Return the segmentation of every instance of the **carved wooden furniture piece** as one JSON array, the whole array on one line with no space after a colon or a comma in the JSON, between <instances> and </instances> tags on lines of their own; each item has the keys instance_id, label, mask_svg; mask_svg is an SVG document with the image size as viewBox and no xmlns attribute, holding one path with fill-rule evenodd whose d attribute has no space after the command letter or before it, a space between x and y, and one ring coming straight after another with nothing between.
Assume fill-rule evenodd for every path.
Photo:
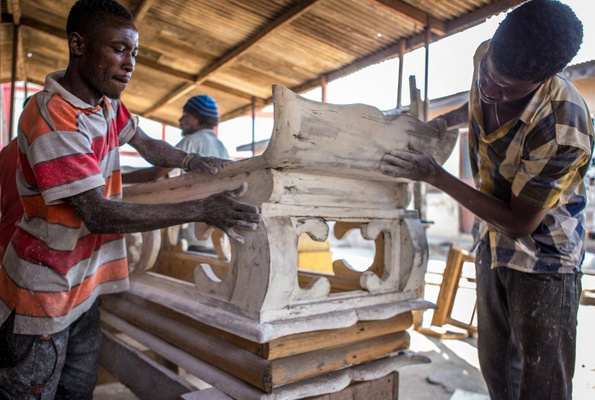
<instances>
[{"instance_id":1,"label":"carved wooden furniture piece","mask_svg":"<svg viewBox=\"0 0 595 400\"><path fill-rule=\"evenodd\" d=\"M411 311L433 306L417 296L427 264L427 242L416 212L406 209L410 199L408 183L387 177L379 172L380 158L393 148L406 148L410 144L431 154L440 163L445 162L456 141L456 131L439 132L410 116L400 115L390 120L376 108L363 105L338 106L309 101L280 86L274 86L275 126L269 146L263 155L231 164L215 175L189 174L177 178L124 188L125 201L145 203L169 203L201 198L248 182L248 192L239 200L259 206L262 211L262 222L256 231L243 233L245 244L231 243L231 258L193 254L175 248L175 232L150 232L131 240L133 272L129 294L110 297L105 306L104 321L118 329L144 338L145 344L163 348L164 353L184 352L176 361L190 357L201 362L210 383L233 398L302 398L343 390L353 381L366 381L380 378L407 364L424 359L406 352ZM304 233L316 241L327 240L330 220L335 222L335 236L340 237L350 230L359 228L364 238L376 242L376 257L367 271L357 272L341 259L334 262L333 273L298 272L297 239ZM295 352L275 357L278 341ZM308 342L324 336L332 339L319 341L319 348L310 348ZM357 332L361 324L372 326L368 336ZM219 370L217 378L206 370ZM221 384L229 378L234 384ZM303 344L290 346L295 340Z\"/></svg>"}]
</instances>

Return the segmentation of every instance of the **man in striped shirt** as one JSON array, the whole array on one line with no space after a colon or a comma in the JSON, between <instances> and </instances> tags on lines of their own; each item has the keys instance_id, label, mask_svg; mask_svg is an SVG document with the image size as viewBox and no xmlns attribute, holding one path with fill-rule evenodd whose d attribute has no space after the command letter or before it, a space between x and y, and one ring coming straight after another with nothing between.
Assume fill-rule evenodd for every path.
<instances>
[{"instance_id":1,"label":"man in striped shirt","mask_svg":"<svg viewBox=\"0 0 595 400\"><path fill-rule=\"evenodd\" d=\"M474 57L475 71L468 104L441 117L451 127L469 121L470 157L477 190L452 177L430 157L415 149L408 151L392 151L383 158L381 169L386 174L427 182L447 193L482 220L476 237L480 245L477 252L478 346L480 363L492 399L570 399L572 395L572 377L574 372L578 302L580 294L580 267L583 259L585 234L582 214L586 201L583 179L588 168L593 146L593 128L588 108L578 92L570 83L557 75L577 53L582 41L582 24L569 7L553 0L532 0L513 10L501 24L491 41L481 44Z\"/></svg>"},{"instance_id":2,"label":"man in striped shirt","mask_svg":"<svg viewBox=\"0 0 595 400\"><path fill-rule=\"evenodd\" d=\"M99 319L99 295L127 290L128 282L124 233L150 230L199 220L225 231L232 239L243 240L232 228L255 229L260 220L259 209L234 200L245 190L245 186L204 199L176 204L133 204L120 201L122 192L118 147L128 142L152 164L162 167L182 167L186 170L215 172L226 160L204 159L175 148L162 141L151 139L138 128L137 121L119 99L131 78L138 49L138 35L131 13L113 0L81 0L74 5L68 17L67 28L70 56L68 69L47 75L44 90L34 96L25 109L19 121L18 150L19 163L16 178L24 213L7 248L0 270L0 398L15 399L42 398L64 398L91 399L96 378L100 342Z\"/></svg>"}]
</instances>

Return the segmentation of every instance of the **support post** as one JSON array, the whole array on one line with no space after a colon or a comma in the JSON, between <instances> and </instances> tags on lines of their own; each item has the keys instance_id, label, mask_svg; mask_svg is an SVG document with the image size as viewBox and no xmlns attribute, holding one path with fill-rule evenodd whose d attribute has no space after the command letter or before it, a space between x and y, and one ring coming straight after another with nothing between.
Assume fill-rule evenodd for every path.
<instances>
[{"instance_id":1,"label":"support post","mask_svg":"<svg viewBox=\"0 0 595 400\"><path fill-rule=\"evenodd\" d=\"M429 110L428 111L429 106L428 90L429 82L429 58L430 54L429 49L431 37L431 32L429 26L425 29L425 65L424 88L424 96L423 117L425 122L428 122Z\"/></svg>"},{"instance_id":2,"label":"support post","mask_svg":"<svg viewBox=\"0 0 595 400\"><path fill-rule=\"evenodd\" d=\"M397 108L402 110L402 93L403 79L404 65L405 45L405 41L401 40L400 44L399 53L399 65L398 76L397 99Z\"/></svg>"},{"instance_id":3,"label":"support post","mask_svg":"<svg viewBox=\"0 0 595 400\"><path fill-rule=\"evenodd\" d=\"M11 77L10 109L9 124L8 141L10 141L13 137L15 102L16 71L17 69L17 57L18 49L19 25L13 24L13 41L12 54Z\"/></svg>"},{"instance_id":4,"label":"support post","mask_svg":"<svg viewBox=\"0 0 595 400\"><path fill-rule=\"evenodd\" d=\"M255 97L252 97L251 107L252 125L252 138L251 145L252 155L254 158L255 154L255 121L256 115L255 111L256 99Z\"/></svg>"},{"instance_id":5,"label":"support post","mask_svg":"<svg viewBox=\"0 0 595 400\"><path fill-rule=\"evenodd\" d=\"M321 75L320 78L321 88L322 92L321 96L321 100L323 103L327 103L327 79L325 75Z\"/></svg>"}]
</instances>

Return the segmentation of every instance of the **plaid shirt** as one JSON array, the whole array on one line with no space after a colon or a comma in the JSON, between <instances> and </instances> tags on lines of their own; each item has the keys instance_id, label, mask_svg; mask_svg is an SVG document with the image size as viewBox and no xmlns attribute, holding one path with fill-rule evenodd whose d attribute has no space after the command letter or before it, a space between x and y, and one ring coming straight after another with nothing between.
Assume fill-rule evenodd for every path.
<instances>
[{"instance_id":1,"label":"plaid shirt","mask_svg":"<svg viewBox=\"0 0 595 400\"><path fill-rule=\"evenodd\" d=\"M479 64L489 47L489 41L480 45L474 57L475 72L469 102L470 160L476 188L508 203L513 194L531 206L550 209L537 229L530 235L515 239L508 236L494 227L482 221L476 231L476 240L484 239L488 234L492 255L492 268L501 266L532 273L578 273L584 256L584 242L585 236L583 210L586 204L586 195L583 179L588 169L593 143L593 127L587 106L575 87L558 75L540 85L518 118L513 119L492 133L486 134L483 127L482 110L477 84Z\"/></svg>"}]
</instances>

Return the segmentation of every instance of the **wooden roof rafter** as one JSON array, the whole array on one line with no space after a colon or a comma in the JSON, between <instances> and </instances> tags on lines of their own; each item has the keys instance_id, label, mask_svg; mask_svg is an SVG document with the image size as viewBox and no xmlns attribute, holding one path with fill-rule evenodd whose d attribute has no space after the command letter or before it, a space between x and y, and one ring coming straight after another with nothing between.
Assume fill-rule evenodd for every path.
<instances>
[{"instance_id":1,"label":"wooden roof rafter","mask_svg":"<svg viewBox=\"0 0 595 400\"><path fill-rule=\"evenodd\" d=\"M425 27L429 27L433 34L444 35L446 31L446 26L445 22L433 17L425 12L401 0L367 0L370 2L376 3L380 5L403 18L407 19L416 24Z\"/></svg>"},{"instance_id":2,"label":"wooden roof rafter","mask_svg":"<svg viewBox=\"0 0 595 400\"><path fill-rule=\"evenodd\" d=\"M139 25L145 17L147 14L150 8L153 4L155 0L143 0L142 2L134 13L133 16L134 16L135 24Z\"/></svg>"},{"instance_id":3,"label":"wooden roof rafter","mask_svg":"<svg viewBox=\"0 0 595 400\"><path fill-rule=\"evenodd\" d=\"M7 7L9 12L12 16L13 23L16 25L20 25L21 23L22 11L20 0L7 0Z\"/></svg>"},{"instance_id":4,"label":"wooden roof rafter","mask_svg":"<svg viewBox=\"0 0 595 400\"><path fill-rule=\"evenodd\" d=\"M422 32L407 38L403 38L386 48L371 55L360 58L347 65L324 74L327 82L329 82L351 74L363 68L398 56L400 51L404 48L407 53L425 45L426 36L426 32ZM438 35L433 32L430 36L431 42L443 37L449 36L484 22L486 19L517 6L527 0L501 0L477 9L460 17L445 22L445 31L443 35ZM238 108L221 116L221 122L244 115L252 109L250 104ZM291 90L297 93L302 93L320 86L320 79L317 78L291 88ZM263 107L272 104L272 96L264 100Z\"/></svg>"},{"instance_id":5,"label":"wooden roof rafter","mask_svg":"<svg viewBox=\"0 0 595 400\"><path fill-rule=\"evenodd\" d=\"M251 49L283 27L289 24L311 9L319 0L301 0L263 29L234 48L225 55L212 64L201 70L195 78L193 83L184 83L144 112L142 116L149 117L162 107L173 102L190 91L216 73L227 67Z\"/></svg>"},{"instance_id":6,"label":"wooden roof rafter","mask_svg":"<svg viewBox=\"0 0 595 400\"><path fill-rule=\"evenodd\" d=\"M141 65L184 80L190 83L195 82L195 75L164 65L150 58L138 55L136 59L138 65ZM66 40L66 34L64 30L34 19L26 17L20 17L20 26L29 28L55 36ZM254 96L251 94L219 83L208 81L202 81L201 85L242 98L246 99L251 101ZM2 14L1 19L2 24L7 23L12 23L13 17L11 14ZM264 104L264 99L256 97L256 105ZM19 39L23 36L19 34ZM24 69L24 61L23 66Z\"/></svg>"}]
</instances>

